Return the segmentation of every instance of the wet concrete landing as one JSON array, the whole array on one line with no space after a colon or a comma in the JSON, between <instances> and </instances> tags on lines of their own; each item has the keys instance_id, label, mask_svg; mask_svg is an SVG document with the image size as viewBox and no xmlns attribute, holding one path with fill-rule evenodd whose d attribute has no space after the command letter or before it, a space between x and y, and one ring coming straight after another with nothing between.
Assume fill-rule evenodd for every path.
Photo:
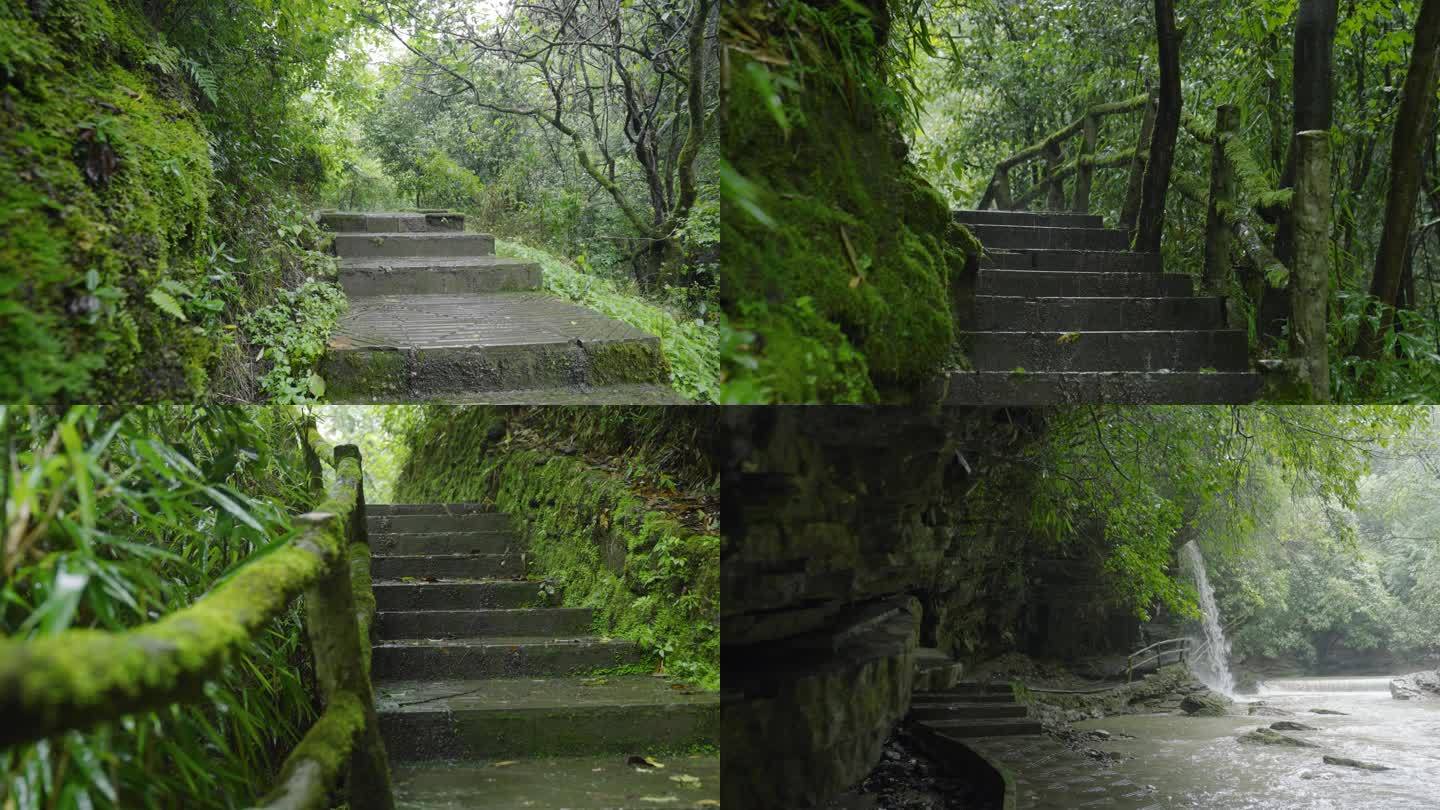
<instances>
[{"instance_id":1,"label":"wet concrete landing","mask_svg":"<svg viewBox=\"0 0 1440 810\"><path fill-rule=\"evenodd\" d=\"M486 710L595 706L646 706L659 703L668 704L688 703L718 705L718 694L704 692L663 677L637 675L633 676L561 677L524 679L388 681L376 685L377 708L386 712Z\"/></svg>"},{"instance_id":2,"label":"wet concrete landing","mask_svg":"<svg viewBox=\"0 0 1440 810\"><path fill-rule=\"evenodd\" d=\"M1153 786L1140 784L1125 773L1123 765L1104 764L1066 747L1047 735L987 737L965 739L964 743L1013 777L1017 809L1023 810L1077 810L1081 808L1102 808L1117 810L1165 810L1166 805L1157 800Z\"/></svg>"},{"instance_id":3,"label":"wet concrete landing","mask_svg":"<svg viewBox=\"0 0 1440 810\"><path fill-rule=\"evenodd\" d=\"M331 339L331 349L384 348L445 348L509 346L630 341L657 341L654 337L624 323L542 293L516 292L466 295L391 295L357 298L350 301L350 310Z\"/></svg>"},{"instance_id":4,"label":"wet concrete landing","mask_svg":"<svg viewBox=\"0 0 1440 810\"><path fill-rule=\"evenodd\" d=\"M720 757L716 755L653 758L666 767L638 769L627 764L627 755L476 762L426 762L391 767L399 810L468 810L475 807L490 810L525 810L561 808L576 810L632 810L649 807L672 808L719 808Z\"/></svg>"}]
</instances>

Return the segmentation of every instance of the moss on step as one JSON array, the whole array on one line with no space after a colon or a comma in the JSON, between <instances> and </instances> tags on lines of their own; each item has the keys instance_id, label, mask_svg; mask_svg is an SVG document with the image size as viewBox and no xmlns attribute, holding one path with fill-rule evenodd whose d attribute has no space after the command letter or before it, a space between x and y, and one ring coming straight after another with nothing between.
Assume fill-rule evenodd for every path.
<instances>
[{"instance_id":1,"label":"moss on step","mask_svg":"<svg viewBox=\"0 0 1440 810\"><path fill-rule=\"evenodd\" d=\"M663 656L667 671L712 690L719 685L719 538L715 527L693 527L683 522L688 504L665 490L662 480L702 481L709 460L677 460L706 454L713 417L688 408L433 408L408 437L411 453L396 487L396 500L412 502L484 502L511 516L529 548L531 576L556 580L567 606L594 608L598 633L637 642L653 656ZM597 467L583 456L587 450L605 455L612 471Z\"/></svg>"}]
</instances>

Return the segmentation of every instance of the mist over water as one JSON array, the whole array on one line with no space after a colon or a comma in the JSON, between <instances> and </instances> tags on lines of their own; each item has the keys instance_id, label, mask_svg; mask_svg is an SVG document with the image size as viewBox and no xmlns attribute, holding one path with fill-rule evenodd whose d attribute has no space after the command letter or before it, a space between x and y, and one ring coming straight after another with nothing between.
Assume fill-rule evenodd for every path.
<instances>
[{"instance_id":1,"label":"mist over water","mask_svg":"<svg viewBox=\"0 0 1440 810\"><path fill-rule=\"evenodd\" d=\"M1192 637L1191 652L1189 662L1191 670L1199 680L1211 689L1232 697L1235 690L1235 679L1229 667L1231 647L1224 634L1213 590L1209 582L1202 554L1197 544L1192 540L1181 547L1181 557L1197 588L1202 615L1200 626L1201 634L1199 638Z\"/></svg>"}]
</instances>

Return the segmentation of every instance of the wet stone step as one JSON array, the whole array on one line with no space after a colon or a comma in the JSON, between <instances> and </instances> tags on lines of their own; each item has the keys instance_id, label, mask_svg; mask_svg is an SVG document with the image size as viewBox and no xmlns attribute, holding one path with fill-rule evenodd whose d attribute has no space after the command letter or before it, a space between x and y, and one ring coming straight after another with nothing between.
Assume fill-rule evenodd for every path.
<instances>
[{"instance_id":1,"label":"wet stone step","mask_svg":"<svg viewBox=\"0 0 1440 810\"><path fill-rule=\"evenodd\" d=\"M457 294L536 290L542 287L542 272L539 264L527 260L492 256L458 258L393 258L344 261L340 269L340 281L345 294L350 297L417 294Z\"/></svg>"},{"instance_id":2,"label":"wet stone step","mask_svg":"<svg viewBox=\"0 0 1440 810\"><path fill-rule=\"evenodd\" d=\"M1077 272L1107 272L1160 273L1162 266L1159 253L1149 253L1110 251L1056 250L1020 250L1002 251L988 251L979 260L979 268Z\"/></svg>"},{"instance_id":3,"label":"wet stone step","mask_svg":"<svg viewBox=\"0 0 1440 810\"><path fill-rule=\"evenodd\" d=\"M367 507L367 530L371 533L422 533L468 531L506 531L512 527L508 515L493 512L431 513L377 513L374 509Z\"/></svg>"},{"instance_id":4,"label":"wet stone step","mask_svg":"<svg viewBox=\"0 0 1440 810\"><path fill-rule=\"evenodd\" d=\"M532 676L558 676L591 674L595 670L640 663L646 660L642 652L633 642L590 638L558 639L535 637L497 637L488 639L424 640L393 640L374 645L372 663L374 677L379 680L406 678L514 678Z\"/></svg>"},{"instance_id":5,"label":"wet stone step","mask_svg":"<svg viewBox=\"0 0 1440 810\"><path fill-rule=\"evenodd\" d=\"M1099 228L1084 228L978 224L968 226L972 233L986 249L1058 249L1123 251L1129 248L1129 236L1125 231Z\"/></svg>"},{"instance_id":6,"label":"wet stone step","mask_svg":"<svg viewBox=\"0 0 1440 810\"><path fill-rule=\"evenodd\" d=\"M1246 372L1023 372L958 372L950 375L945 402L952 405L981 405L1032 406L1082 403L1155 404L1227 404L1252 402L1258 397L1261 381L1259 375Z\"/></svg>"},{"instance_id":7,"label":"wet stone step","mask_svg":"<svg viewBox=\"0 0 1440 810\"><path fill-rule=\"evenodd\" d=\"M373 556L371 563L371 574L376 579L394 580L409 577L420 579L426 577L475 579L521 577L525 574L525 555L521 553L502 554L432 555L406 556Z\"/></svg>"},{"instance_id":8,"label":"wet stone step","mask_svg":"<svg viewBox=\"0 0 1440 810\"><path fill-rule=\"evenodd\" d=\"M393 771L397 810L556 810L640 810L649 806L674 810L713 810L719 806L721 769L719 755L696 755L664 759L665 769L640 770L626 765L626 754L572 758L552 757L504 762L440 761L400 764ZM669 778L675 775L695 777L699 787L684 787ZM640 802L644 796L661 801Z\"/></svg>"},{"instance_id":9,"label":"wet stone step","mask_svg":"<svg viewBox=\"0 0 1440 810\"><path fill-rule=\"evenodd\" d=\"M960 209L952 212L956 221L968 225L1006 225L1041 226L1079 228L1101 228L1103 224L1102 216L1061 212L1044 212Z\"/></svg>"},{"instance_id":10,"label":"wet stone step","mask_svg":"<svg viewBox=\"0 0 1440 810\"><path fill-rule=\"evenodd\" d=\"M1214 329L1224 328L1223 299L1216 297L1161 297L1155 298L1109 297L1068 298L1064 297L1028 298L1015 296L976 296L974 300L976 330L1093 331Z\"/></svg>"},{"instance_id":11,"label":"wet stone step","mask_svg":"<svg viewBox=\"0 0 1440 810\"><path fill-rule=\"evenodd\" d=\"M334 238L335 254L343 259L444 257L466 257L489 256L494 254L494 237L487 234L452 232L434 232L418 233L393 232L389 233L337 233Z\"/></svg>"},{"instance_id":12,"label":"wet stone step","mask_svg":"<svg viewBox=\"0 0 1440 810\"><path fill-rule=\"evenodd\" d=\"M376 703L389 757L397 761L458 757L505 758L542 755L665 753L717 742L720 712L718 697L664 678L643 675L572 678L386 682L376 688Z\"/></svg>"},{"instance_id":13,"label":"wet stone step","mask_svg":"<svg viewBox=\"0 0 1440 810\"><path fill-rule=\"evenodd\" d=\"M319 217L320 224L327 229L338 232L353 232L376 233L403 232L463 231L465 215L459 212L322 212Z\"/></svg>"},{"instance_id":14,"label":"wet stone step","mask_svg":"<svg viewBox=\"0 0 1440 810\"><path fill-rule=\"evenodd\" d=\"M1025 706L1013 703L994 701L972 701L967 703L947 702L922 703L912 705L909 716L917 720L931 720L985 718L1025 718L1029 712Z\"/></svg>"},{"instance_id":15,"label":"wet stone step","mask_svg":"<svg viewBox=\"0 0 1440 810\"><path fill-rule=\"evenodd\" d=\"M1022 332L975 332L968 335L974 366L978 371L1117 371L1201 371L1206 369L1231 372L1247 371L1249 367L1247 339L1242 330L1210 330L1202 331Z\"/></svg>"},{"instance_id":16,"label":"wet stone step","mask_svg":"<svg viewBox=\"0 0 1440 810\"><path fill-rule=\"evenodd\" d=\"M922 725L938 733L955 738L1041 734L1043 730L1041 723L1037 720L1014 718L979 718L977 719L954 719L922 721Z\"/></svg>"},{"instance_id":17,"label":"wet stone step","mask_svg":"<svg viewBox=\"0 0 1440 810\"><path fill-rule=\"evenodd\" d=\"M540 583L520 581L440 582L435 583L413 582L377 581L373 587L379 611L493 609L508 609L546 606L555 600Z\"/></svg>"},{"instance_id":18,"label":"wet stone step","mask_svg":"<svg viewBox=\"0 0 1440 810\"><path fill-rule=\"evenodd\" d=\"M590 631L594 612L586 608L528 608L524 609L469 609L401 611L379 611L376 618L376 631L381 639L424 638L452 638L498 636L535 636L568 637L583 635Z\"/></svg>"},{"instance_id":19,"label":"wet stone step","mask_svg":"<svg viewBox=\"0 0 1440 810\"><path fill-rule=\"evenodd\" d=\"M521 541L511 531L460 531L456 532L389 533L370 532L369 543L373 553L380 555L400 555L409 556L431 554L447 555L462 554L498 554L522 551Z\"/></svg>"},{"instance_id":20,"label":"wet stone step","mask_svg":"<svg viewBox=\"0 0 1440 810\"><path fill-rule=\"evenodd\" d=\"M928 702L963 701L973 700L975 696L984 695L1002 697L1006 699L1014 699L1014 688L1006 683L991 684L968 682L961 682L948 689L924 694L923 699Z\"/></svg>"},{"instance_id":21,"label":"wet stone step","mask_svg":"<svg viewBox=\"0 0 1440 810\"><path fill-rule=\"evenodd\" d=\"M927 692L925 693L914 693L912 700L912 707L949 705L956 703L966 703L1015 704L1014 694L1001 694L981 693L956 696L938 697L943 693Z\"/></svg>"},{"instance_id":22,"label":"wet stone step","mask_svg":"<svg viewBox=\"0 0 1440 810\"><path fill-rule=\"evenodd\" d=\"M657 338L620 321L540 292L505 292L481 294L382 295L354 298L328 344L321 370L331 401L374 401L378 399L424 399L443 396L553 388L575 388L667 383L670 374Z\"/></svg>"},{"instance_id":23,"label":"wet stone step","mask_svg":"<svg viewBox=\"0 0 1440 810\"><path fill-rule=\"evenodd\" d=\"M492 507L478 503L428 504L380 504L368 503L365 508L367 517L385 517L399 515L472 515L477 513L496 514Z\"/></svg>"},{"instance_id":24,"label":"wet stone step","mask_svg":"<svg viewBox=\"0 0 1440 810\"><path fill-rule=\"evenodd\" d=\"M1195 292L1192 278L1182 274L1005 270L982 270L978 271L975 291L978 295L1041 297L1138 297L1191 296Z\"/></svg>"}]
</instances>

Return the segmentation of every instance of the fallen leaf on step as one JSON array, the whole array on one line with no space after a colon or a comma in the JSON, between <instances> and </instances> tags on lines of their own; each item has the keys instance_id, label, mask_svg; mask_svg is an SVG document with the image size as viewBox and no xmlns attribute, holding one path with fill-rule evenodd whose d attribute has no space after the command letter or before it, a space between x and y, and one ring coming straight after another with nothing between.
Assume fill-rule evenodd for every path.
<instances>
[{"instance_id":1,"label":"fallen leaf on step","mask_svg":"<svg viewBox=\"0 0 1440 810\"><path fill-rule=\"evenodd\" d=\"M696 807L719 807L721 803L717 800L711 799L703 799L696 802Z\"/></svg>"},{"instance_id":2,"label":"fallen leaf on step","mask_svg":"<svg viewBox=\"0 0 1440 810\"><path fill-rule=\"evenodd\" d=\"M426 576L421 579L427 583L436 583L440 580L434 576Z\"/></svg>"},{"instance_id":3,"label":"fallen leaf on step","mask_svg":"<svg viewBox=\"0 0 1440 810\"><path fill-rule=\"evenodd\" d=\"M640 801L658 804L664 804L675 803L679 801L678 796L640 796Z\"/></svg>"},{"instance_id":4,"label":"fallen leaf on step","mask_svg":"<svg viewBox=\"0 0 1440 810\"><path fill-rule=\"evenodd\" d=\"M701 780L693 775L683 774L678 775L673 775L669 777L671 781L677 782L688 788L697 789L701 788Z\"/></svg>"},{"instance_id":5,"label":"fallen leaf on step","mask_svg":"<svg viewBox=\"0 0 1440 810\"><path fill-rule=\"evenodd\" d=\"M517 764L518 761L514 760L507 760L493 763L493 767L503 767L512 765Z\"/></svg>"},{"instance_id":6,"label":"fallen leaf on step","mask_svg":"<svg viewBox=\"0 0 1440 810\"><path fill-rule=\"evenodd\" d=\"M632 755L627 760L627 764L635 767L638 769L663 769L666 765L648 756L638 756Z\"/></svg>"}]
</instances>

